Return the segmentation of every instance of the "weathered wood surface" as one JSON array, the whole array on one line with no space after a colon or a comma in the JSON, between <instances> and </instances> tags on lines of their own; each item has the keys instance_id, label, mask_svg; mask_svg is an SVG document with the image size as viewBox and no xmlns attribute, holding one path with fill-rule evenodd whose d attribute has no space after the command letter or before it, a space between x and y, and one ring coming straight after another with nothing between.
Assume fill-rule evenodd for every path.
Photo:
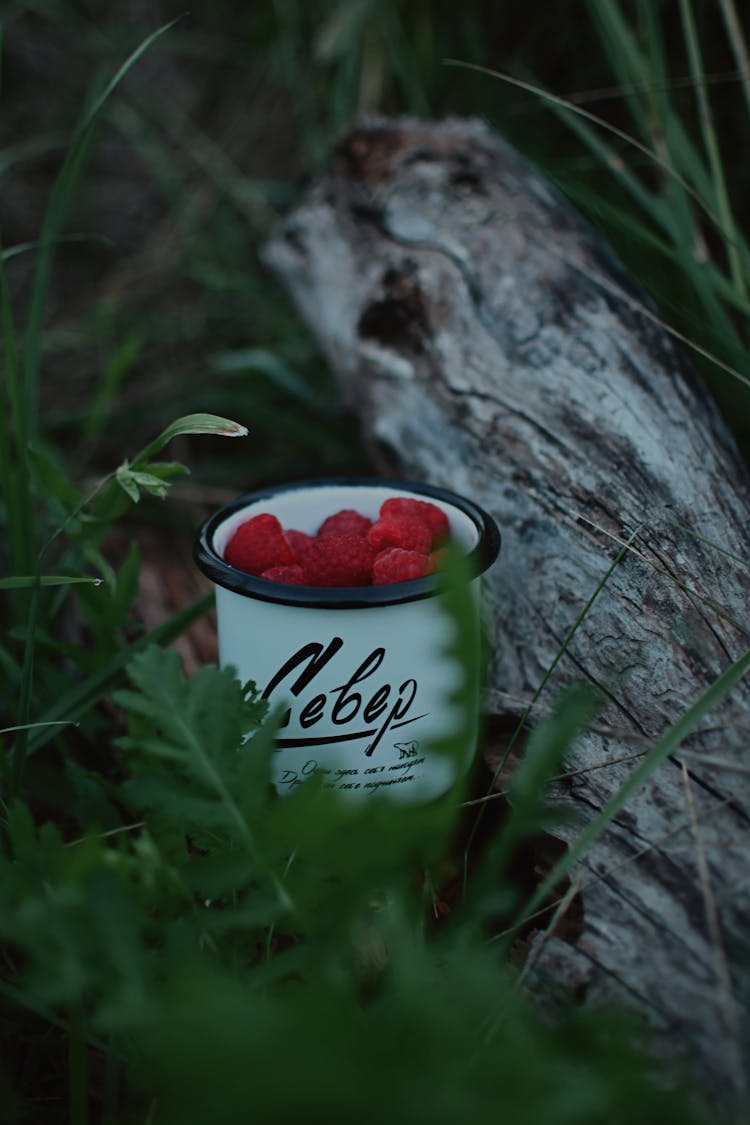
<instances>
[{"instance_id":1,"label":"weathered wood surface","mask_svg":"<svg viewBox=\"0 0 750 1125\"><path fill-rule=\"evenodd\" d=\"M275 234L264 253L318 339L384 468L454 488L488 507L502 527L503 551L487 585L499 645L489 698L493 711L520 714L624 539L639 529L632 545L573 638L540 699L539 714L565 682L586 679L609 700L598 732L580 739L567 764L577 774L560 786L558 798L588 821L619 787L644 752L748 645L748 569L689 531L744 559L749 556L750 488L740 458L716 410L665 332L639 308L644 300L598 237L518 154L481 122L455 120L440 124L363 119L342 139L326 171ZM648 1014L668 1051L687 1056L714 1090L739 1095L743 1081L736 1037L750 955L749 782L743 774L678 753L658 770L580 863L584 928L573 946L553 936L543 944L536 967L592 998L618 998ZM681 747L736 764L750 733L747 681ZM687 763L700 840L691 822L681 761ZM706 919L713 897L720 918L721 944ZM701 848L707 859L710 887L698 877Z\"/></svg>"}]
</instances>

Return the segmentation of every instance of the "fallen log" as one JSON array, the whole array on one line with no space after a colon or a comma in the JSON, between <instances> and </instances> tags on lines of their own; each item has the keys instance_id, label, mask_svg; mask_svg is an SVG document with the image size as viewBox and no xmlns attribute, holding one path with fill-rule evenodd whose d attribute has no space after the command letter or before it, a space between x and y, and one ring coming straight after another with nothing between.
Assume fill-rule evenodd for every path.
<instances>
[{"instance_id":1,"label":"fallen log","mask_svg":"<svg viewBox=\"0 0 750 1125\"><path fill-rule=\"evenodd\" d=\"M602 239L517 152L481 122L362 119L339 142L327 170L275 232L264 258L282 280L328 359L382 469L457 489L491 510L503 532L502 556L487 584L490 614L499 638L487 705L496 714L520 716L624 542L630 545L561 655L530 719L568 682L588 680L608 703L596 729L575 743L556 797L587 822L606 804L650 746L748 646L748 542L750 491L747 473L712 400ZM578 864L583 925L575 941L539 934L535 970L594 1000L618 999L648 1015L665 1050L692 1063L709 1089L742 1098L744 1080L739 1046L744 971L750 963L750 800L737 758L748 741L748 684L744 680L621 811Z\"/></svg>"}]
</instances>

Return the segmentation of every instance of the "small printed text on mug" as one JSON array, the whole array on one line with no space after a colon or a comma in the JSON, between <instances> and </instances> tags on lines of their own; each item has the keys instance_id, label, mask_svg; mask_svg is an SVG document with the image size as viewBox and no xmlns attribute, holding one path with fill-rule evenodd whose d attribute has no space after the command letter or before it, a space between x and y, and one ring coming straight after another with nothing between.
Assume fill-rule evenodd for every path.
<instances>
[{"instance_id":1,"label":"small printed text on mug","mask_svg":"<svg viewBox=\"0 0 750 1125\"><path fill-rule=\"evenodd\" d=\"M319 764L317 760L309 760L300 768L296 769L286 768L276 784L292 789L314 774L322 776L325 789L356 790L362 789L373 791L416 781L416 774L410 771L424 764L426 758L422 756L414 758L409 762L387 766L370 767L363 770L355 768L341 768L333 769Z\"/></svg>"}]
</instances>

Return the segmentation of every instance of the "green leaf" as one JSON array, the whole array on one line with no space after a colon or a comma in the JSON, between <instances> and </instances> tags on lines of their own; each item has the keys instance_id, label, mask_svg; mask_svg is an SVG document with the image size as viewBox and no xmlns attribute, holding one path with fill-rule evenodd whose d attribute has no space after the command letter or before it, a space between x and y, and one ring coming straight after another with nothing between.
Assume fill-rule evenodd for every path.
<instances>
[{"instance_id":1,"label":"green leaf","mask_svg":"<svg viewBox=\"0 0 750 1125\"><path fill-rule=\"evenodd\" d=\"M115 472L115 478L117 482L135 504L140 500L140 489L160 499L164 499L168 493L168 480L179 475L183 475L189 471L175 463L149 464L148 471L133 469L126 460ZM156 468L156 472L150 471Z\"/></svg>"},{"instance_id":2,"label":"green leaf","mask_svg":"<svg viewBox=\"0 0 750 1125\"><path fill-rule=\"evenodd\" d=\"M159 452L176 436L191 434L207 434L231 437L242 437L247 435L248 431L246 427L230 419L207 413L194 413L177 419L158 435L134 460L133 464L141 464L149 460L155 454Z\"/></svg>"},{"instance_id":3,"label":"green leaf","mask_svg":"<svg viewBox=\"0 0 750 1125\"><path fill-rule=\"evenodd\" d=\"M166 497L168 490L166 482L160 477L149 472L139 471L131 471L131 478L137 485L145 491L161 499Z\"/></svg>"},{"instance_id":4,"label":"green leaf","mask_svg":"<svg viewBox=\"0 0 750 1125\"><path fill-rule=\"evenodd\" d=\"M13 855L18 859L22 860L34 850L36 843L36 834L34 821L29 808L23 801L15 800L9 806L5 825Z\"/></svg>"},{"instance_id":5,"label":"green leaf","mask_svg":"<svg viewBox=\"0 0 750 1125\"><path fill-rule=\"evenodd\" d=\"M116 829L122 821L107 795L106 787L101 777L95 772L86 770L71 757L66 757L64 764L64 770L72 791L70 815L74 816L83 831L89 831L93 828L100 829Z\"/></svg>"},{"instance_id":6,"label":"green leaf","mask_svg":"<svg viewBox=\"0 0 750 1125\"><path fill-rule=\"evenodd\" d=\"M515 815L525 822L529 822L544 799L545 788L560 769L564 756L574 739L594 718L597 708L596 698L590 689L582 685L568 690L558 703L554 717L536 728L529 739L521 761L513 776L508 795Z\"/></svg>"},{"instance_id":7,"label":"green leaf","mask_svg":"<svg viewBox=\"0 0 750 1125\"><path fill-rule=\"evenodd\" d=\"M175 833L196 832L200 845L245 853L254 878L275 889L277 907L285 911L293 906L277 873L277 848L268 852L258 844L259 812L267 806L270 777L270 758L273 751L273 728L270 724L247 742L247 735L256 730L269 709L252 684L240 685L232 668L205 665L188 681L184 680L178 653L151 647L134 659L127 670L133 688L117 692L112 698L129 716L129 735L120 741L135 779L127 788L128 796L149 808L149 829L157 839L173 840Z\"/></svg>"},{"instance_id":8,"label":"green leaf","mask_svg":"<svg viewBox=\"0 0 750 1125\"><path fill-rule=\"evenodd\" d=\"M58 462L49 448L43 447L29 447L28 454L35 490L39 496L48 501L53 496L67 512L73 510L80 501L80 496L65 470Z\"/></svg>"},{"instance_id":9,"label":"green leaf","mask_svg":"<svg viewBox=\"0 0 750 1125\"><path fill-rule=\"evenodd\" d=\"M137 542L133 539L129 546L128 553L117 574L113 596L113 618L121 625L125 624L132 604L137 594L140 571L140 555Z\"/></svg>"},{"instance_id":10,"label":"green leaf","mask_svg":"<svg viewBox=\"0 0 750 1125\"><path fill-rule=\"evenodd\" d=\"M180 462L175 461L163 462L157 462L149 461L147 468L149 474L163 481L167 481L179 477L190 475L190 469Z\"/></svg>"},{"instance_id":11,"label":"green leaf","mask_svg":"<svg viewBox=\"0 0 750 1125\"><path fill-rule=\"evenodd\" d=\"M115 479L120 486L127 495L134 503L138 503L140 499L140 490L134 474L127 461L118 467L115 473Z\"/></svg>"},{"instance_id":12,"label":"green leaf","mask_svg":"<svg viewBox=\"0 0 750 1125\"><path fill-rule=\"evenodd\" d=\"M220 669L213 665L204 666L188 682L183 679L178 653L152 646L134 659L127 671L134 689L117 692L113 701L139 721L131 727L131 735L124 743L128 749L145 751L155 768L154 757L165 763L179 763L181 777L190 776L201 798L211 792L226 805L236 826L239 820L233 788L244 751L241 747L249 732L257 728L268 709L267 702L259 700L253 685L240 686L232 668Z\"/></svg>"},{"instance_id":13,"label":"green leaf","mask_svg":"<svg viewBox=\"0 0 750 1125\"><path fill-rule=\"evenodd\" d=\"M560 771L563 760L573 741L592 719L597 709L597 702L591 690L583 686L573 686L561 697L552 717L535 728L529 738L507 794L507 809L503 813L502 825L493 837L467 884L459 914L467 926L481 928L485 922L501 916L512 917L512 909L518 905L518 892L508 874L509 866L523 841L571 820L570 814L547 801L547 790L550 782ZM487 800L497 800L498 794L489 794L481 810L487 809Z\"/></svg>"},{"instance_id":14,"label":"green leaf","mask_svg":"<svg viewBox=\"0 0 750 1125\"><path fill-rule=\"evenodd\" d=\"M285 392L303 401L315 404L318 396L317 391L296 372L283 358L266 348L251 347L223 352L214 357L211 366L213 371L223 374L242 373L257 373L264 377Z\"/></svg>"}]
</instances>

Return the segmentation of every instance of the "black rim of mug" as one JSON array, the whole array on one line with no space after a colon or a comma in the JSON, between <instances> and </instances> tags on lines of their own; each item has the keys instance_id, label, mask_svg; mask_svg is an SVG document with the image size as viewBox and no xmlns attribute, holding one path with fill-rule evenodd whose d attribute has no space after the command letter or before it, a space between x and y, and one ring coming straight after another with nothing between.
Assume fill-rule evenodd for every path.
<instances>
[{"instance_id":1,"label":"black rim of mug","mask_svg":"<svg viewBox=\"0 0 750 1125\"><path fill-rule=\"evenodd\" d=\"M292 491L308 491L319 487L348 488L380 487L402 493L439 500L463 512L474 524L478 532L478 541L467 557L473 578L478 577L494 563L500 551L501 537L495 520L475 503L445 488L401 479L369 477L333 477L283 484L244 494L216 511L201 526L194 544L194 558L199 568L215 584L245 597L292 606L322 609L346 609L393 605L435 596L440 592L440 577L433 575L385 585L362 587L317 587L279 583L242 572L225 561L213 547L214 535L223 522L241 509Z\"/></svg>"}]
</instances>

